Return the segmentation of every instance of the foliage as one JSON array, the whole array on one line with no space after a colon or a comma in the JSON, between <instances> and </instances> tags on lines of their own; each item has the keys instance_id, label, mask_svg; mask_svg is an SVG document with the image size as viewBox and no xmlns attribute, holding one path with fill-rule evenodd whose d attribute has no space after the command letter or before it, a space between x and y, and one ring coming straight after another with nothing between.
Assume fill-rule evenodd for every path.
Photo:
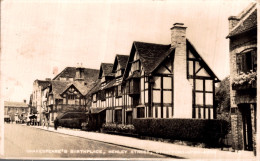
<instances>
[{"instance_id":1,"label":"foliage","mask_svg":"<svg viewBox=\"0 0 260 161\"><path fill-rule=\"evenodd\" d=\"M104 123L102 127L103 129L103 130L111 132L126 133L133 134L135 131L135 129L133 125L125 125L121 124L109 123L105 123L105 125Z\"/></svg>"},{"instance_id":2,"label":"foliage","mask_svg":"<svg viewBox=\"0 0 260 161\"><path fill-rule=\"evenodd\" d=\"M158 137L167 139L187 141L200 142L205 143L209 146L216 146L219 144L219 140L227 134L229 130L228 122L224 120L216 120L194 119L150 119L144 118L146 119L134 119L133 124L138 134L144 136Z\"/></svg>"},{"instance_id":3,"label":"foliage","mask_svg":"<svg viewBox=\"0 0 260 161\"><path fill-rule=\"evenodd\" d=\"M216 87L215 100L217 101L217 105L218 113L227 112L229 112L230 108L230 80L229 76L225 78L219 83L219 87Z\"/></svg>"},{"instance_id":4,"label":"foliage","mask_svg":"<svg viewBox=\"0 0 260 161\"><path fill-rule=\"evenodd\" d=\"M251 69L250 72L244 73L245 72L240 72L239 74L234 77L232 84L235 85L251 84L253 84L251 83L257 79L257 73L252 71Z\"/></svg>"}]
</instances>

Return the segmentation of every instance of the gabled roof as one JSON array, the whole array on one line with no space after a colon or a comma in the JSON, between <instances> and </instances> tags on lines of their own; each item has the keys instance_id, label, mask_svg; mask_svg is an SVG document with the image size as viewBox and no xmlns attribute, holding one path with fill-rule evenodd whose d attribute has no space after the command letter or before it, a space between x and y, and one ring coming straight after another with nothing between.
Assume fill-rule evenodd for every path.
<instances>
[{"instance_id":1,"label":"gabled roof","mask_svg":"<svg viewBox=\"0 0 260 161\"><path fill-rule=\"evenodd\" d=\"M116 82L116 79L114 79L110 81L103 89L107 89L112 87L115 86Z\"/></svg>"},{"instance_id":2,"label":"gabled roof","mask_svg":"<svg viewBox=\"0 0 260 161\"><path fill-rule=\"evenodd\" d=\"M247 9L242 12L239 16L235 17L233 15L233 18L237 18L235 19L239 20L238 24L232 29L227 37L228 38L238 35L257 28L257 11L256 4L251 4L251 6Z\"/></svg>"},{"instance_id":3,"label":"gabled roof","mask_svg":"<svg viewBox=\"0 0 260 161\"><path fill-rule=\"evenodd\" d=\"M37 82L39 86L42 86L42 89L46 88L50 83L50 81L48 80L40 80L36 79L34 82L36 83Z\"/></svg>"},{"instance_id":4,"label":"gabled roof","mask_svg":"<svg viewBox=\"0 0 260 161\"><path fill-rule=\"evenodd\" d=\"M170 48L165 54L165 55L158 59L157 64L153 69L151 72L153 72L160 66L163 61L167 59L170 55L175 53L175 48Z\"/></svg>"},{"instance_id":5,"label":"gabled roof","mask_svg":"<svg viewBox=\"0 0 260 161\"><path fill-rule=\"evenodd\" d=\"M94 93L95 93L100 90L101 86L101 81L99 78L94 85L92 89L91 88L87 94L87 96L89 96L93 94Z\"/></svg>"},{"instance_id":6,"label":"gabled roof","mask_svg":"<svg viewBox=\"0 0 260 161\"><path fill-rule=\"evenodd\" d=\"M171 46L169 43L168 45L162 44L149 43L134 41L131 49L130 56L128 60L128 61L125 74L124 73L124 78L127 78L128 76L128 72L130 69L130 64L133 60L133 59L135 52L138 52L143 69L146 74L151 73L154 69L162 60L167 54L170 54L166 51L169 51L171 47Z\"/></svg>"},{"instance_id":7,"label":"gabled roof","mask_svg":"<svg viewBox=\"0 0 260 161\"><path fill-rule=\"evenodd\" d=\"M76 81L72 81L74 82L69 83L60 94L60 95L64 93L66 91L68 91L66 90L72 86L74 86L84 97L90 89L91 88L85 85L81 82Z\"/></svg>"},{"instance_id":8,"label":"gabled roof","mask_svg":"<svg viewBox=\"0 0 260 161\"><path fill-rule=\"evenodd\" d=\"M127 55L121 55L117 54L113 65L113 71L115 71L118 64L120 65L121 69L125 69L126 67L129 56Z\"/></svg>"},{"instance_id":9,"label":"gabled roof","mask_svg":"<svg viewBox=\"0 0 260 161\"><path fill-rule=\"evenodd\" d=\"M213 77L215 78L218 83L220 81L213 71L211 69L203 59L200 55L195 48L188 39L186 39L187 47L189 47L191 51L193 51L194 56L198 58L199 58L200 62L208 73Z\"/></svg>"},{"instance_id":10,"label":"gabled roof","mask_svg":"<svg viewBox=\"0 0 260 161\"><path fill-rule=\"evenodd\" d=\"M142 63L145 73L145 74L149 74L156 70L161 63L171 54L174 54L175 50L175 48L171 48L171 45L167 45L157 44L138 42L134 42L133 45L128 62L126 71L124 75L124 79L127 79L128 75L128 71L130 67L130 63L133 59L134 53L137 51L139 54L141 63ZM187 46L188 46L195 52L197 57L198 57L208 73L219 81L218 77L217 77L207 64L198 53L194 47L187 38L186 40L187 42ZM134 73L135 75L130 76L133 77L138 77L139 74L140 76L140 73Z\"/></svg>"},{"instance_id":11,"label":"gabled roof","mask_svg":"<svg viewBox=\"0 0 260 161\"><path fill-rule=\"evenodd\" d=\"M134 42L134 47L135 45L136 50L139 54L141 63L142 63L143 67L145 72L150 73L157 64L160 63L161 58L166 56L164 55L168 54L166 52L170 49L171 45L166 45L150 43L139 42L135 41L137 42Z\"/></svg>"},{"instance_id":12,"label":"gabled roof","mask_svg":"<svg viewBox=\"0 0 260 161\"><path fill-rule=\"evenodd\" d=\"M51 89L50 94L53 94L54 98L58 99L56 98L60 99L63 98L59 95L66 89L67 89L67 87L72 83L69 81L64 81L55 80L51 81L51 87L52 91Z\"/></svg>"},{"instance_id":13,"label":"gabled roof","mask_svg":"<svg viewBox=\"0 0 260 161\"><path fill-rule=\"evenodd\" d=\"M7 107L12 107L21 108L28 107L28 105L26 103L22 102L18 102L8 101L4 101L4 106Z\"/></svg>"},{"instance_id":14,"label":"gabled roof","mask_svg":"<svg viewBox=\"0 0 260 161\"><path fill-rule=\"evenodd\" d=\"M112 63L101 63L100 69L99 72L99 78L103 77L102 76L102 72L103 73L105 77L114 77L114 73L112 73L113 65Z\"/></svg>"},{"instance_id":15,"label":"gabled roof","mask_svg":"<svg viewBox=\"0 0 260 161\"><path fill-rule=\"evenodd\" d=\"M76 67L66 67L65 69L52 79L55 80L57 80L58 77L73 78L77 77L76 76ZM89 79L94 80L96 80L98 77L98 71L100 71L96 69L84 68L84 79L85 81L89 81Z\"/></svg>"}]
</instances>

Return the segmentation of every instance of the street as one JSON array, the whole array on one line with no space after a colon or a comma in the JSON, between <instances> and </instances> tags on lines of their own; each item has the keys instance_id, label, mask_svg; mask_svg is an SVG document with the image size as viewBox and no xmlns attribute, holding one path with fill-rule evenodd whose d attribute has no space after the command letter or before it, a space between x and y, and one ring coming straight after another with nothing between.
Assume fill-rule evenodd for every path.
<instances>
[{"instance_id":1,"label":"street","mask_svg":"<svg viewBox=\"0 0 260 161\"><path fill-rule=\"evenodd\" d=\"M5 133L4 152L6 158L163 158L166 156L146 152L138 150L95 141L77 137L42 130L31 127L18 124L5 124Z\"/></svg>"}]
</instances>

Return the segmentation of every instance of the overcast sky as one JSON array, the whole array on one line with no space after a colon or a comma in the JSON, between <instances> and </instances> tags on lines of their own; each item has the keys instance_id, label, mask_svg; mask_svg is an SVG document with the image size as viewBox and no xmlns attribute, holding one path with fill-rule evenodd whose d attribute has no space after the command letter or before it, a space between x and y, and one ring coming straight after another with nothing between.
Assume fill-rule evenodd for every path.
<instances>
[{"instance_id":1,"label":"overcast sky","mask_svg":"<svg viewBox=\"0 0 260 161\"><path fill-rule=\"evenodd\" d=\"M115 54L124 54L129 55L131 46L133 41L140 41L165 44L170 44L170 29L175 22L183 22L187 28L187 37L194 45L197 50L219 78L222 79L229 74L229 41L225 38L228 34L228 17L232 15L237 15L253 1L251 0L245 0L185 1L181 0L177 1L151 1L149 0L140 2L120 1L99 1L99 2L67 0L63 1L51 0L47 1L3 0L1 6L1 41L2 45L1 64L2 92L1 98L13 101L21 101L26 98L29 102L30 93L32 92L33 81L37 79L54 78L53 69L57 67L59 73L67 66L75 66L79 63L83 63L84 67L99 69L101 62L113 63Z\"/></svg>"}]
</instances>

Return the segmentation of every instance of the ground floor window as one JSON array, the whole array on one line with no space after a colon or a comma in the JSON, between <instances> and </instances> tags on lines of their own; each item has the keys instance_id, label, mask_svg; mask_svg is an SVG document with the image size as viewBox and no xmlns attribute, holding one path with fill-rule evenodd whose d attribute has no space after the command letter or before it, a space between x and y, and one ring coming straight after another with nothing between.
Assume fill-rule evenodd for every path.
<instances>
[{"instance_id":1,"label":"ground floor window","mask_svg":"<svg viewBox=\"0 0 260 161\"><path fill-rule=\"evenodd\" d=\"M117 109L119 110L115 110L115 122L119 124L123 123L122 122L122 109Z\"/></svg>"},{"instance_id":2,"label":"ground floor window","mask_svg":"<svg viewBox=\"0 0 260 161\"><path fill-rule=\"evenodd\" d=\"M132 124L132 111L127 111L126 114L126 124Z\"/></svg>"},{"instance_id":3,"label":"ground floor window","mask_svg":"<svg viewBox=\"0 0 260 161\"><path fill-rule=\"evenodd\" d=\"M137 118L144 118L145 114L144 111L145 113L144 107L138 107L137 110Z\"/></svg>"}]
</instances>

